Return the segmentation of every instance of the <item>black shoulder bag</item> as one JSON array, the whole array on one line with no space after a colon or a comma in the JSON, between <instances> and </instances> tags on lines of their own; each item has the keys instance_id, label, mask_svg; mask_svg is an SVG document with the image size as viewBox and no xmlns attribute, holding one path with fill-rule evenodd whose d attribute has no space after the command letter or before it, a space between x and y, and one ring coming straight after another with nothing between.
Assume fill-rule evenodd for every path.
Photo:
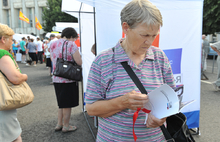
<instances>
[{"instance_id":1,"label":"black shoulder bag","mask_svg":"<svg viewBox=\"0 0 220 142\"><path fill-rule=\"evenodd\" d=\"M53 73L53 75L60 77L62 77L68 79L77 81L81 81L82 79L82 67L78 65L77 64L74 60L74 62L70 61L67 61L67 46L68 42L67 41L66 48L66 60L64 60L63 55L63 48L65 44L65 42L68 40L64 41L62 48L62 58L57 58L56 67Z\"/></svg>"},{"instance_id":2,"label":"black shoulder bag","mask_svg":"<svg viewBox=\"0 0 220 142\"><path fill-rule=\"evenodd\" d=\"M166 121L167 123L167 127L166 129L164 125L160 126L160 127L167 141L168 142L195 142L195 141L190 132L187 125L186 124L186 120L187 120L185 115L181 112L174 115L167 117ZM132 69L128 64L127 62L121 62L121 64L124 68L130 77L139 89L143 94L148 94L142 83L140 81Z\"/></svg>"}]
</instances>

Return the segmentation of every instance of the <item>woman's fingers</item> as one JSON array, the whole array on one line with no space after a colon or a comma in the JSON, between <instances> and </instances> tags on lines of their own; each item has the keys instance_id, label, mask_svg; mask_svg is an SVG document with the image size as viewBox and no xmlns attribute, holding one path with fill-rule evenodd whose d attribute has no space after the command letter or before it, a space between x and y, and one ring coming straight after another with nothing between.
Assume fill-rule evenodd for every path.
<instances>
[{"instance_id":1,"label":"woman's fingers","mask_svg":"<svg viewBox=\"0 0 220 142\"><path fill-rule=\"evenodd\" d=\"M146 104L148 101L148 96L145 94L137 93L136 91L132 91L124 95L123 100L124 105L126 105L126 107L130 109L135 110L138 108L143 108Z\"/></svg>"},{"instance_id":2,"label":"woman's fingers","mask_svg":"<svg viewBox=\"0 0 220 142\"><path fill-rule=\"evenodd\" d=\"M146 126L149 128L155 128L160 126L163 125L166 120L166 118L159 119L154 116L150 113L148 115L147 123L146 121Z\"/></svg>"}]
</instances>

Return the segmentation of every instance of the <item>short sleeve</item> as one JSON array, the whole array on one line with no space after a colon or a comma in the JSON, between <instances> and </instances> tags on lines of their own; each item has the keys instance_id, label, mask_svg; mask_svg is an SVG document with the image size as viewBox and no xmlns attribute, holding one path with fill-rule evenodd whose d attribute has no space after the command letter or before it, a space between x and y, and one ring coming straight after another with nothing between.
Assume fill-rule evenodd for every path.
<instances>
[{"instance_id":1,"label":"short sleeve","mask_svg":"<svg viewBox=\"0 0 220 142\"><path fill-rule=\"evenodd\" d=\"M87 87L85 97L85 102L89 104L90 104L98 100L103 100L104 98L103 94L103 89L104 89L101 82L101 66L96 62L98 61L94 61L91 66L90 71L88 76Z\"/></svg>"},{"instance_id":2,"label":"short sleeve","mask_svg":"<svg viewBox=\"0 0 220 142\"><path fill-rule=\"evenodd\" d=\"M71 42L71 50L72 48L71 54L73 55L78 49L77 44L76 46L75 42Z\"/></svg>"},{"instance_id":3,"label":"short sleeve","mask_svg":"<svg viewBox=\"0 0 220 142\"><path fill-rule=\"evenodd\" d=\"M0 60L3 56L7 55L10 56L12 60L14 60L12 56L8 51L1 49L0 52Z\"/></svg>"},{"instance_id":4,"label":"short sleeve","mask_svg":"<svg viewBox=\"0 0 220 142\"><path fill-rule=\"evenodd\" d=\"M165 83L169 85L170 87L175 88L176 87L175 82L173 75L172 69L169 61L166 55L164 57L164 68L163 75Z\"/></svg>"},{"instance_id":5,"label":"short sleeve","mask_svg":"<svg viewBox=\"0 0 220 142\"><path fill-rule=\"evenodd\" d=\"M10 57L13 61L16 67L16 63L14 59L11 54L7 51L2 49L0 49L0 60L3 56L7 55L10 56Z\"/></svg>"},{"instance_id":6,"label":"short sleeve","mask_svg":"<svg viewBox=\"0 0 220 142\"><path fill-rule=\"evenodd\" d=\"M24 41L21 41L20 45L21 43L21 46L23 46L25 45Z\"/></svg>"},{"instance_id":7,"label":"short sleeve","mask_svg":"<svg viewBox=\"0 0 220 142\"><path fill-rule=\"evenodd\" d=\"M55 49L56 45L55 43L57 42L54 42L52 43L47 47L51 49L50 50L52 53L54 49Z\"/></svg>"},{"instance_id":8,"label":"short sleeve","mask_svg":"<svg viewBox=\"0 0 220 142\"><path fill-rule=\"evenodd\" d=\"M154 52L153 50L154 54L155 52L156 62L158 62L161 69L164 83L168 84L171 88L175 88L176 87L175 82L173 75L172 68L168 58L164 52L160 49L158 48L154 48Z\"/></svg>"}]
</instances>

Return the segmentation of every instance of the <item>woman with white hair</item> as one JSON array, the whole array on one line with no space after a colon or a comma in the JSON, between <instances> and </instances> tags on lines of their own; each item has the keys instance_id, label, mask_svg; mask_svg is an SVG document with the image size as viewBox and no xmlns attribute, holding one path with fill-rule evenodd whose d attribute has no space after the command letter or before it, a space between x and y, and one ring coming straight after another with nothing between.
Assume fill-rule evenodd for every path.
<instances>
[{"instance_id":1,"label":"woman with white hair","mask_svg":"<svg viewBox=\"0 0 220 142\"><path fill-rule=\"evenodd\" d=\"M152 46L153 41L159 33L160 27L163 25L161 13L157 7L147 0L133 0L124 7L121 12L121 23L123 32L126 34L126 38L120 39L116 46L100 53L92 63L89 74L85 99L87 114L94 116L98 116L98 125L97 142L110 141L121 141L132 142L134 141L133 134L133 117L134 111L127 111L130 110L137 110L137 108L142 108L149 102L147 94L141 94L139 90L126 72L120 62L127 62L136 74L142 83L148 93L165 83L174 88L175 84L170 64L164 52L159 48ZM140 111L135 124L134 125L134 131L137 137L137 142L158 141L156 142L166 141L164 136L160 128L165 122L167 118L158 119L149 112L146 124L144 124L146 113Z\"/></svg>"},{"instance_id":2,"label":"woman with white hair","mask_svg":"<svg viewBox=\"0 0 220 142\"><path fill-rule=\"evenodd\" d=\"M14 33L13 30L6 25L2 24L0 24L0 70L8 79L11 83L15 84L19 84L28 79L27 75L21 73L19 68L17 68L17 64L11 54L8 52L12 46L13 41L12 41ZM14 110L10 110L0 111L0 142L22 142L21 133L22 131L19 123L17 119L17 112L15 108Z\"/></svg>"}]
</instances>

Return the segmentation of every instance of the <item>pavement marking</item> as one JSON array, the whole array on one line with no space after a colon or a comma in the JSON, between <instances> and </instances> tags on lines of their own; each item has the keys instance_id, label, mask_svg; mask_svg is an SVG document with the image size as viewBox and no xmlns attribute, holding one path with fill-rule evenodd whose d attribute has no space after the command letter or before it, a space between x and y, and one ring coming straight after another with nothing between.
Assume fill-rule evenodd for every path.
<instances>
[{"instance_id":1,"label":"pavement marking","mask_svg":"<svg viewBox=\"0 0 220 142\"><path fill-rule=\"evenodd\" d=\"M209 84L212 84L212 82L205 81L201 80L201 82Z\"/></svg>"}]
</instances>

